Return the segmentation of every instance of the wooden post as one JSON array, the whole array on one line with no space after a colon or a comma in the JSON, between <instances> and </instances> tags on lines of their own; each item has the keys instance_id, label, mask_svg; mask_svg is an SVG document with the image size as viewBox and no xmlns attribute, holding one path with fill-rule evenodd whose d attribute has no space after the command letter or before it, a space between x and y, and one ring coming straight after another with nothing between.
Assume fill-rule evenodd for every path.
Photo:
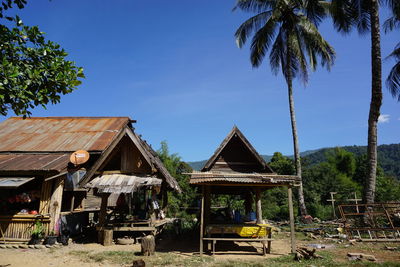
<instances>
[{"instance_id":1,"label":"wooden post","mask_svg":"<svg viewBox=\"0 0 400 267\"><path fill-rule=\"evenodd\" d=\"M292 189L290 185L288 187L288 199L289 213L290 221L291 239L291 251L292 253L296 253L296 245L295 236L294 217L293 206L292 193Z\"/></svg>"},{"instance_id":2,"label":"wooden post","mask_svg":"<svg viewBox=\"0 0 400 267\"><path fill-rule=\"evenodd\" d=\"M256 208L257 222L256 220L257 224L263 223L262 222L262 213L261 196L261 191L260 189L256 189L255 194L256 192Z\"/></svg>"},{"instance_id":3,"label":"wooden post","mask_svg":"<svg viewBox=\"0 0 400 267\"><path fill-rule=\"evenodd\" d=\"M336 218L335 208L335 204L333 203L335 203L334 194L337 194L337 192L330 192L330 194L331 198L327 200L327 201L332 203L333 217L334 218Z\"/></svg>"},{"instance_id":4,"label":"wooden post","mask_svg":"<svg viewBox=\"0 0 400 267\"><path fill-rule=\"evenodd\" d=\"M99 226L103 227L106 221L107 209L108 198L110 194L108 193L102 193L101 196L101 203L99 217Z\"/></svg>"},{"instance_id":5,"label":"wooden post","mask_svg":"<svg viewBox=\"0 0 400 267\"><path fill-rule=\"evenodd\" d=\"M203 254L203 234L204 228L203 230L204 224L204 190L205 192L204 187L203 185L202 190L201 204L200 221L200 256L204 255Z\"/></svg>"},{"instance_id":6,"label":"wooden post","mask_svg":"<svg viewBox=\"0 0 400 267\"><path fill-rule=\"evenodd\" d=\"M113 243L113 230L111 229L104 229L103 232L103 240L102 244L105 246L111 246Z\"/></svg>"},{"instance_id":7,"label":"wooden post","mask_svg":"<svg viewBox=\"0 0 400 267\"><path fill-rule=\"evenodd\" d=\"M107 212L107 208L108 198L110 194L108 193L102 193L101 196L101 203L99 215L99 223L100 229L98 233L98 239L99 243L104 243L105 233L103 228L106 221Z\"/></svg>"}]
</instances>

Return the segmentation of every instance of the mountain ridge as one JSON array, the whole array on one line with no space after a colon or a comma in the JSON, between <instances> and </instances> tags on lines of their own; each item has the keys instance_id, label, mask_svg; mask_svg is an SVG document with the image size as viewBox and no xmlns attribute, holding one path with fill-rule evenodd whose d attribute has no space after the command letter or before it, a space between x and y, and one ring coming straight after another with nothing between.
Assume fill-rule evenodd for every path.
<instances>
[{"instance_id":1,"label":"mountain ridge","mask_svg":"<svg viewBox=\"0 0 400 267\"><path fill-rule=\"evenodd\" d=\"M378 146L378 162L379 166L383 168L385 174L393 176L400 180L400 143L396 144L384 144ZM331 150L335 149L337 147L326 147L312 150L307 150L300 153L301 157L307 160L307 164L314 165L322 162L326 160L326 153ZM341 148L353 153L357 156L367 153L367 146L360 146L354 145L352 146L341 146ZM207 161L207 160L187 162L194 170L201 170ZM270 161L273 155L261 155L267 163ZM293 158L293 154L285 157Z\"/></svg>"}]
</instances>

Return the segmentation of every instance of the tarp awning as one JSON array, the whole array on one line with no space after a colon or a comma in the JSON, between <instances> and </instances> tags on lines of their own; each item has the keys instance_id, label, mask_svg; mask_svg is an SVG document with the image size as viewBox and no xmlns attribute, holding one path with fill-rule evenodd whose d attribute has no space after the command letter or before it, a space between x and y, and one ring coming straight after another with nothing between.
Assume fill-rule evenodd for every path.
<instances>
[{"instance_id":1,"label":"tarp awning","mask_svg":"<svg viewBox=\"0 0 400 267\"><path fill-rule=\"evenodd\" d=\"M84 187L91 188L97 188L99 193L129 193L137 191L140 187L161 186L162 180L158 178L151 176L128 175L124 174L105 174L95 178Z\"/></svg>"},{"instance_id":2,"label":"tarp awning","mask_svg":"<svg viewBox=\"0 0 400 267\"><path fill-rule=\"evenodd\" d=\"M34 177L0 177L0 188L16 188L34 179Z\"/></svg>"}]
</instances>

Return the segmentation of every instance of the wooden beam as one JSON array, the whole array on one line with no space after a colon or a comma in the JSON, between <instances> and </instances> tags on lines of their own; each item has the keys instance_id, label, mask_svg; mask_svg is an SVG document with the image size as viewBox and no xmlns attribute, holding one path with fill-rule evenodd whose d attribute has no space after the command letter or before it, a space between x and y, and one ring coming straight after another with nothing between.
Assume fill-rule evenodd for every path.
<instances>
[{"instance_id":1,"label":"wooden beam","mask_svg":"<svg viewBox=\"0 0 400 267\"><path fill-rule=\"evenodd\" d=\"M200 256L204 255L203 254L203 243L204 219L204 192L205 190L203 185L202 189L201 204L200 222Z\"/></svg>"},{"instance_id":2,"label":"wooden beam","mask_svg":"<svg viewBox=\"0 0 400 267\"><path fill-rule=\"evenodd\" d=\"M261 224L262 222L262 212L261 195L261 191L260 189L256 189L255 191L256 195L256 212L257 220L257 224Z\"/></svg>"},{"instance_id":3,"label":"wooden beam","mask_svg":"<svg viewBox=\"0 0 400 267\"><path fill-rule=\"evenodd\" d=\"M289 212L290 222L290 226L291 234L290 232L291 238L291 253L296 253L296 244L295 235L294 218L293 205L292 194L292 190L291 186L288 186L288 200Z\"/></svg>"}]
</instances>

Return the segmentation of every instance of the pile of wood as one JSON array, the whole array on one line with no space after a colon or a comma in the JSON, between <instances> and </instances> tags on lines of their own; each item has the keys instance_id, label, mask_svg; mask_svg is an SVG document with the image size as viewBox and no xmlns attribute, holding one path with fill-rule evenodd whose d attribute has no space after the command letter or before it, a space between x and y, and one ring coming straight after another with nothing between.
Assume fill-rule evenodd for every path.
<instances>
[{"instance_id":1,"label":"pile of wood","mask_svg":"<svg viewBox=\"0 0 400 267\"><path fill-rule=\"evenodd\" d=\"M315 248L311 249L306 247L298 247L296 250L295 260L300 261L304 259L306 260L311 259L322 258L322 257L316 254L316 250Z\"/></svg>"}]
</instances>

